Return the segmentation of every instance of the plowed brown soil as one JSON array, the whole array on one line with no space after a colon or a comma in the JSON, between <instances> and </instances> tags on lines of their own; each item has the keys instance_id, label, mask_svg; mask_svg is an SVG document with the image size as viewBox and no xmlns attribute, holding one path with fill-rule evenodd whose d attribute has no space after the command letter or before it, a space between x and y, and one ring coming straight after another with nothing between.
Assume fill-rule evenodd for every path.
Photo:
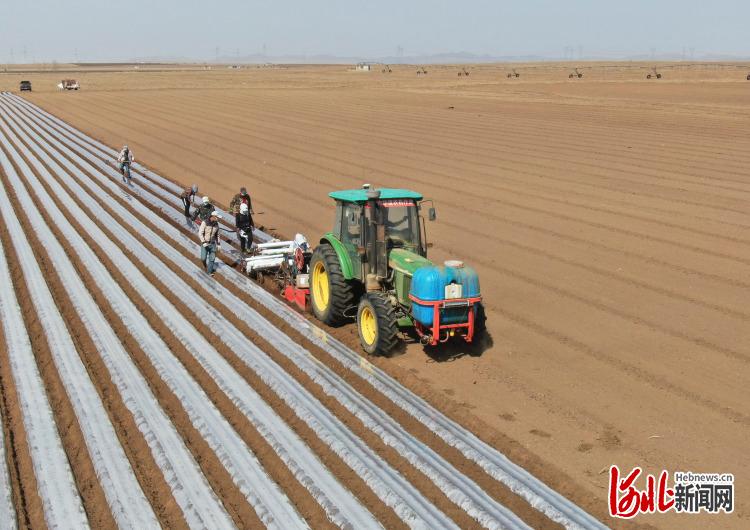
<instances>
[{"instance_id":1,"label":"plowed brown soil","mask_svg":"<svg viewBox=\"0 0 750 530\"><path fill-rule=\"evenodd\" d=\"M746 302L750 293L750 178L748 174L750 101L745 73L727 68L670 70L663 79L645 81L645 70L589 70L583 79L568 80L565 68L529 71L519 79L507 80L503 68L479 67L460 80L450 68L436 68L418 79L411 68L397 67L392 74L349 72L339 66L228 72L88 73L89 88L77 93L33 92L27 98L114 148L128 142L138 160L184 185L198 183L202 192L225 204L242 184L250 188L258 222L289 236L301 231L313 242L329 227L334 213L327 192L363 184L415 188L436 201L438 221L428 225L432 259L461 258L478 268L488 311L491 347L427 351L413 344L395 357L373 361L448 410L490 442L505 436L566 475L598 505L605 509L608 466L615 463L628 470L638 464L650 472L686 470L735 473L737 512L732 518L699 518L707 525L726 526L728 521L747 523L750 461L745 457L750 431L750 313ZM642 521L679 526L682 520L655 516ZM351 328L336 333L352 344L356 339Z\"/></svg>"}]
</instances>

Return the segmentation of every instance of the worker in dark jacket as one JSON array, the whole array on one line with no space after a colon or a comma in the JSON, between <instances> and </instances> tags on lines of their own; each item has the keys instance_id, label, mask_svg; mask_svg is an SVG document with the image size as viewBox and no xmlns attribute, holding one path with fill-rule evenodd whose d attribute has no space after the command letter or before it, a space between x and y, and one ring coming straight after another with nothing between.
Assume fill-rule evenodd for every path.
<instances>
[{"instance_id":1,"label":"worker in dark jacket","mask_svg":"<svg viewBox=\"0 0 750 530\"><path fill-rule=\"evenodd\" d=\"M200 219L201 222L208 220L211 214L215 209L211 203L209 197L205 196L202 199L202 204L196 208L192 215L192 220Z\"/></svg>"},{"instance_id":2,"label":"worker in dark jacket","mask_svg":"<svg viewBox=\"0 0 750 530\"><path fill-rule=\"evenodd\" d=\"M184 212L186 219L190 220L190 206L195 204L195 196L198 190L198 186L195 184L191 187L185 189L182 193L180 197L184 207Z\"/></svg>"},{"instance_id":3,"label":"worker in dark jacket","mask_svg":"<svg viewBox=\"0 0 750 530\"><path fill-rule=\"evenodd\" d=\"M235 216L235 220L236 224L237 224L240 213L240 205L246 204L250 215L254 213L252 208L251 199L245 187L241 187L240 191L231 201L229 207L229 213Z\"/></svg>"},{"instance_id":4,"label":"worker in dark jacket","mask_svg":"<svg viewBox=\"0 0 750 530\"><path fill-rule=\"evenodd\" d=\"M250 250L253 240L253 232L254 224L247 204L241 203L239 209L239 213L236 217L236 227L242 253L246 252L246 250Z\"/></svg>"}]
</instances>

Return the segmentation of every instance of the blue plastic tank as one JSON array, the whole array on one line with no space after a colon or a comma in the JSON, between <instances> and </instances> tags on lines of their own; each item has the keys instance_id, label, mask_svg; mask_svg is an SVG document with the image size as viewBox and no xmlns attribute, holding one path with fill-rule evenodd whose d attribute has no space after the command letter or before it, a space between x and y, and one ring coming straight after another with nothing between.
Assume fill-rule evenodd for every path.
<instances>
[{"instance_id":1,"label":"blue plastic tank","mask_svg":"<svg viewBox=\"0 0 750 530\"><path fill-rule=\"evenodd\" d=\"M447 286L453 283L461 285L461 298L476 297L480 295L480 288L478 275L473 268L464 266L462 262L449 261L443 266L427 266L416 270L413 276L410 289L410 294L424 301L437 301L445 299ZM441 309L440 321L445 324L465 323L468 319L468 309L464 307ZM434 315L432 306L419 304L412 302L412 315L415 320L428 327L432 326Z\"/></svg>"},{"instance_id":2,"label":"blue plastic tank","mask_svg":"<svg viewBox=\"0 0 750 530\"><path fill-rule=\"evenodd\" d=\"M443 298L445 285L444 272L440 267L432 265L419 268L414 272L411 283L410 290L410 294L424 301L437 301ZM430 306L418 304L414 302L412 304L412 314L415 319L427 327L433 325L433 308Z\"/></svg>"}]
</instances>

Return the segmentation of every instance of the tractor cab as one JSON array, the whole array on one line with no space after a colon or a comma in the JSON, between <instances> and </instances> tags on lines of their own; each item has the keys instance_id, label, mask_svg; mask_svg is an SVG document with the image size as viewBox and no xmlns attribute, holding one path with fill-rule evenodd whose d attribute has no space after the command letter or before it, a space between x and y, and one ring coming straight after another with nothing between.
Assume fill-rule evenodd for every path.
<instances>
[{"instance_id":1,"label":"tractor cab","mask_svg":"<svg viewBox=\"0 0 750 530\"><path fill-rule=\"evenodd\" d=\"M424 197L413 191L398 189L373 190L366 187L358 190L348 190L333 192L328 195L336 201L336 209L333 230L325 239L339 243L349 261L345 266L349 278L366 282L369 273L371 282L377 280L382 282L389 274L389 254L394 249L400 249L417 257L426 258L427 250L426 234L420 212L420 203ZM435 217L432 207L431 218Z\"/></svg>"}]
</instances>

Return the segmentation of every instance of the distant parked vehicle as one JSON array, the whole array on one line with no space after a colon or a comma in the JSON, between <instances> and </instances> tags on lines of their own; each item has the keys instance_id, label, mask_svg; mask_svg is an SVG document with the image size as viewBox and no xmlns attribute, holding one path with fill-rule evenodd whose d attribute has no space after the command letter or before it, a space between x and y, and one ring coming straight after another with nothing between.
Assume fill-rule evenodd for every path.
<instances>
[{"instance_id":1,"label":"distant parked vehicle","mask_svg":"<svg viewBox=\"0 0 750 530\"><path fill-rule=\"evenodd\" d=\"M30 81L25 80L20 82L20 91L32 91L32 86Z\"/></svg>"},{"instance_id":2,"label":"distant parked vehicle","mask_svg":"<svg viewBox=\"0 0 750 530\"><path fill-rule=\"evenodd\" d=\"M576 78L580 78L579 79L583 77L583 73L579 71L580 70L576 67L573 72L570 73L569 76L570 79Z\"/></svg>"},{"instance_id":3,"label":"distant parked vehicle","mask_svg":"<svg viewBox=\"0 0 750 530\"><path fill-rule=\"evenodd\" d=\"M662 78L662 74L658 72L657 71L655 67L651 68L652 73L647 74L646 78L651 80L653 76L657 79L661 79Z\"/></svg>"},{"instance_id":4,"label":"distant parked vehicle","mask_svg":"<svg viewBox=\"0 0 750 530\"><path fill-rule=\"evenodd\" d=\"M79 90L80 86L77 80L71 79L63 79L58 85L59 90Z\"/></svg>"}]
</instances>

